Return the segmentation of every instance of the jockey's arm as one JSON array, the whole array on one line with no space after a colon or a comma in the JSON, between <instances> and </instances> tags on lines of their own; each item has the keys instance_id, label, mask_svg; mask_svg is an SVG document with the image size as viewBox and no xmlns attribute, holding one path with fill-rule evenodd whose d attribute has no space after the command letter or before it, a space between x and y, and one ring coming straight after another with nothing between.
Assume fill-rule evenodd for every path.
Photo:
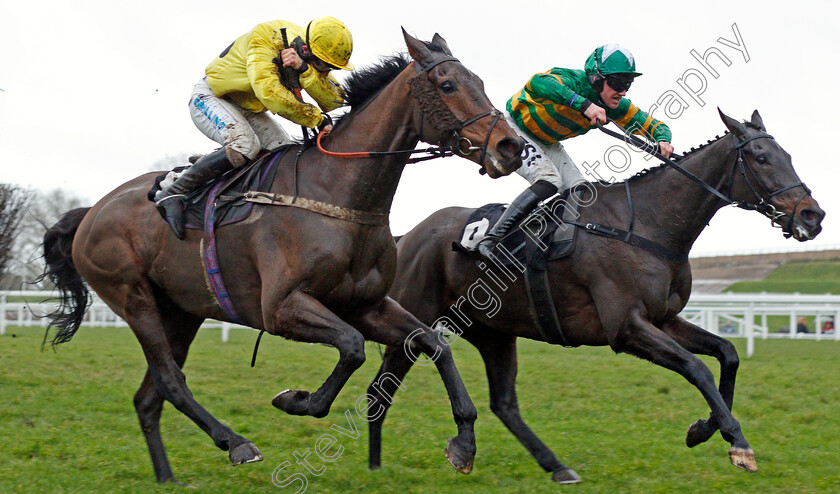
<instances>
[{"instance_id":1,"label":"jockey's arm","mask_svg":"<svg viewBox=\"0 0 840 494\"><path fill-rule=\"evenodd\" d=\"M667 158L673 153L674 149L670 142L671 138L671 132L668 126L664 123L654 118L634 105L628 99L623 99L617 109L612 111L612 117L619 125L632 132L658 144L661 154Z\"/></svg>"},{"instance_id":2,"label":"jockey's arm","mask_svg":"<svg viewBox=\"0 0 840 494\"><path fill-rule=\"evenodd\" d=\"M300 83L302 87L318 104L324 112L328 112L344 106L344 91L338 82L332 74L319 72L310 64L308 68L299 77Z\"/></svg>"},{"instance_id":3,"label":"jockey's arm","mask_svg":"<svg viewBox=\"0 0 840 494\"><path fill-rule=\"evenodd\" d=\"M247 52L246 67L249 80L255 95L269 111L298 124L309 128L313 128L322 123L323 119L319 108L311 104L298 101L292 92L287 89L281 84L276 65L273 61L281 47L276 46L273 40L255 31L255 35L250 40ZM303 76L300 83L305 88Z\"/></svg>"}]
</instances>

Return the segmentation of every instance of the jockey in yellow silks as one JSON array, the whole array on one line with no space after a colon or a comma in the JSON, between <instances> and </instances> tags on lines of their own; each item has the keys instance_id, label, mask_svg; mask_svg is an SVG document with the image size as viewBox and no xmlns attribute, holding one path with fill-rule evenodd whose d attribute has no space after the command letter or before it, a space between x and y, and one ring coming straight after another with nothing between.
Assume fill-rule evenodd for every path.
<instances>
[{"instance_id":1,"label":"jockey in yellow silks","mask_svg":"<svg viewBox=\"0 0 840 494\"><path fill-rule=\"evenodd\" d=\"M352 34L342 22L332 17L322 17L313 20L304 27L282 20L262 23L237 39L206 67L204 77L194 86L189 104L192 121L206 136L220 144L223 148L203 156L170 185L155 194L155 201L178 238L184 238L184 197L234 167L242 166L254 159L261 149L272 149L292 142L290 136L270 114L276 114L304 127L313 128L329 125L330 121L325 113L344 105L344 93L336 79L330 73L331 69L353 70L353 65L349 62L353 47ZM282 79L280 67L292 69L301 89L314 99L318 106L299 100Z\"/></svg>"}]
</instances>

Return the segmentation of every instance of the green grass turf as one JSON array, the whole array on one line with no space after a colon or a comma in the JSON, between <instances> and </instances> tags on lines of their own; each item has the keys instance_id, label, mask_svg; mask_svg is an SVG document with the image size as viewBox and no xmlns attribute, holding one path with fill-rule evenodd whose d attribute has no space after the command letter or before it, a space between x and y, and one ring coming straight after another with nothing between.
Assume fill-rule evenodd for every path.
<instances>
[{"instance_id":1,"label":"green grass turf","mask_svg":"<svg viewBox=\"0 0 840 494\"><path fill-rule=\"evenodd\" d=\"M727 445L718 434L706 443L689 450L684 444L685 429L694 420L707 417L708 408L698 392L680 376L646 362L602 348L565 349L528 341L520 341L518 390L522 414L533 430L585 481L575 486L557 486L490 411L484 370L475 348L461 340L452 346L460 370L478 410L476 464L472 475L457 474L443 457L444 446L455 430L444 388L433 367L413 368L385 423L382 470L367 470L367 424L351 412L362 436L355 440L330 430L332 424L348 427L344 414L365 391L381 360L377 345L368 345L368 361L351 379L326 418L290 417L269 405L274 394L286 388L316 389L331 371L338 352L326 347L263 337L256 368L248 368L256 332L233 329L230 343L221 344L219 330L201 330L184 369L195 398L224 423L255 442L265 457L263 462L234 467L199 428L167 403L162 418L163 436L176 477L203 492L296 492L299 483L281 489L272 484L272 471L285 460L292 464L279 475L281 480L298 471L308 478L307 492L551 492L602 493L625 492L840 492L840 347L836 342L758 340L754 358L741 360L734 412L757 455L759 471L751 475L728 464ZM131 400L145 370L145 362L138 343L127 329L82 329L72 341L53 350L40 351L43 329L10 328L0 341L0 492L193 492L173 485L157 486ZM309 456L313 467L326 469L317 477L295 464L294 451L313 450L317 439L330 432L344 451L333 464ZM717 362L703 358L717 376ZM734 340L743 356L744 340Z\"/></svg>"},{"instance_id":2,"label":"green grass turf","mask_svg":"<svg viewBox=\"0 0 840 494\"><path fill-rule=\"evenodd\" d=\"M741 293L757 293L761 292L778 293L793 293L797 292L805 294L840 294L840 262L813 262L795 262L782 265L777 268L761 281L746 281L735 283L726 290Z\"/></svg>"}]
</instances>

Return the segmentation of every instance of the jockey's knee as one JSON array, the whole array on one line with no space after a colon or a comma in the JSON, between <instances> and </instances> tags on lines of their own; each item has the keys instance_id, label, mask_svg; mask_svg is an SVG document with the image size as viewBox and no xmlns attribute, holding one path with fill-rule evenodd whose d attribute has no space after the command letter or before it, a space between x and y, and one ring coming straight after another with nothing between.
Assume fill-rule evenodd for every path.
<instances>
[{"instance_id":1,"label":"jockey's knee","mask_svg":"<svg viewBox=\"0 0 840 494\"><path fill-rule=\"evenodd\" d=\"M551 182L547 180L543 179L539 179L530 186L530 188L535 195L542 201L554 195L558 190L558 186Z\"/></svg>"},{"instance_id":2,"label":"jockey's knee","mask_svg":"<svg viewBox=\"0 0 840 494\"><path fill-rule=\"evenodd\" d=\"M250 158L227 146L225 146L225 154L228 160L233 167L236 168L243 166L253 160L253 158ZM257 155L254 153L254 157Z\"/></svg>"},{"instance_id":3,"label":"jockey's knee","mask_svg":"<svg viewBox=\"0 0 840 494\"><path fill-rule=\"evenodd\" d=\"M224 147L226 156L233 166L237 167L242 166L256 157L260 150L260 144L259 139L249 126L236 123L227 126L225 129Z\"/></svg>"}]
</instances>

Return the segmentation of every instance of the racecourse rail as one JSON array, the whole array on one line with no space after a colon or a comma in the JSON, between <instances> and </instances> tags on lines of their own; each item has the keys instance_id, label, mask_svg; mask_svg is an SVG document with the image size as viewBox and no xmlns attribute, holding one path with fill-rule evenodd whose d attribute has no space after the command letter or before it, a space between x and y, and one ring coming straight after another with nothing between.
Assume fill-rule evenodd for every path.
<instances>
[{"instance_id":1,"label":"racecourse rail","mask_svg":"<svg viewBox=\"0 0 840 494\"><path fill-rule=\"evenodd\" d=\"M775 294L763 293L746 294L729 292L720 294L693 294L681 315L687 320L715 334L729 338L747 338L747 357L753 356L755 339L784 338L840 341L840 331L833 329L823 331L822 326L825 321L840 321L840 295ZM45 316L57 308L56 293L51 291L0 291L0 336L5 335L8 326L47 326L48 320ZM127 327L126 323L109 309L106 304L93 294L93 300L85 316L83 327ZM245 328L239 325L208 319L202 327L221 327L222 341L227 342L230 328ZM768 317L783 316L788 320L786 328L773 330L768 323ZM799 317L813 318L813 325L807 333L796 332Z\"/></svg>"}]
</instances>

